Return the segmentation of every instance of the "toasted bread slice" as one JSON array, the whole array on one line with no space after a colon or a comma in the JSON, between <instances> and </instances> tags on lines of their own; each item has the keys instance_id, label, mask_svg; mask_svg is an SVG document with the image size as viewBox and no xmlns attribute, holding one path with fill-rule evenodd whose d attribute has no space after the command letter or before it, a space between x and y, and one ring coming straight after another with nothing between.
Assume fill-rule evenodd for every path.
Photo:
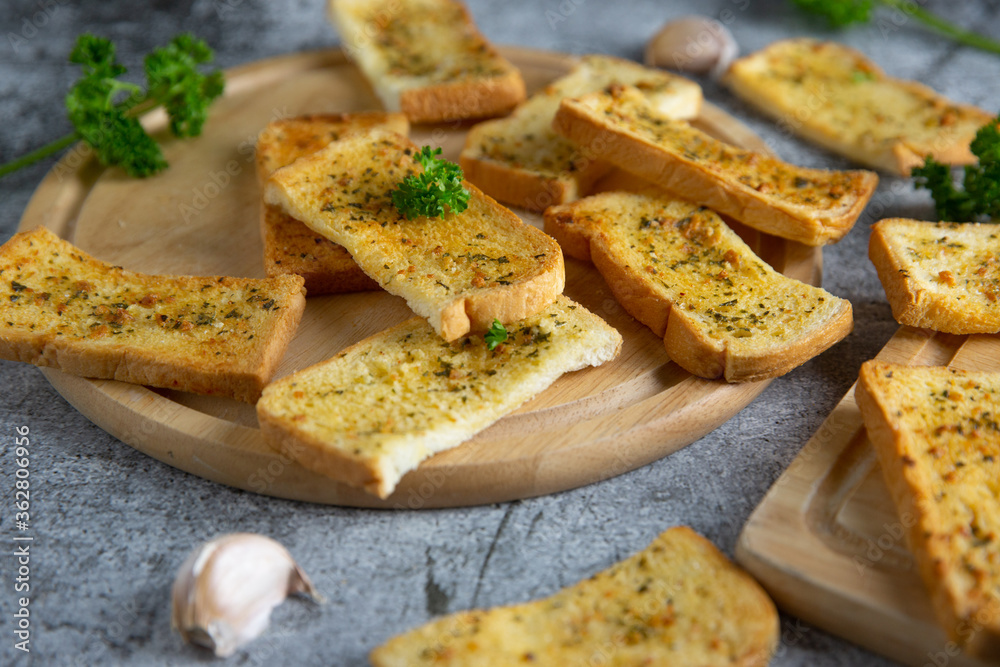
<instances>
[{"instance_id":1,"label":"toasted bread slice","mask_svg":"<svg viewBox=\"0 0 1000 667\"><path fill-rule=\"evenodd\" d=\"M1000 529L1000 425L1000 374L962 371L938 367L909 367L869 360L862 366L855 396L903 525L908 528L909 543L941 624L953 641L966 644L964 652L993 660L1000 659Z\"/></svg>"},{"instance_id":2,"label":"toasted bread slice","mask_svg":"<svg viewBox=\"0 0 1000 667\"><path fill-rule=\"evenodd\" d=\"M775 377L790 371L842 339L852 329L852 309L850 303L823 290L783 276L764 263L714 211L662 194L611 192L588 197L569 204L549 208L545 213L545 228L571 257L593 261L624 309L663 338L670 359L697 376L737 382Z\"/></svg>"},{"instance_id":3,"label":"toasted bread slice","mask_svg":"<svg viewBox=\"0 0 1000 667\"><path fill-rule=\"evenodd\" d=\"M283 354L301 318L305 303L302 278L294 275L262 279L143 275L98 261L46 229L40 228L15 235L0 248L0 358L55 368L74 375L115 380L205 394L226 396L249 402L256 401Z\"/></svg>"},{"instance_id":4,"label":"toasted bread slice","mask_svg":"<svg viewBox=\"0 0 1000 667\"><path fill-rule=\"evenodd\" d=\"M883 220L873 225L868 254L875 266L896 320L902 324L956 334L987 333L1000 333L1000 228L995 224L928 222L897 218Z\"/></svg>"},{"instance_id":5,"label":"toasted bread slice","mask_svg":"<svg viewBox=\"0 0 1000 667\"><path fill-rule=\"evenodd\" d=\"M554 122L556 131L581 145L601 145L603 159L644 178L681 197L710 207L760 231L815 246L837 241L849 231L873 193L878 181L876 173L863 171L830 171L793 166L772 157L725 144L681 121L675 121L658 112L639 91L631 87L616 86L608 91L563 100Z\"/></svg>"},{"instance_id":6,"label":"toasted bread slice","mask_svg":"<svg viewBox=\"0 0 1000 667\"><path fill-rule=\"evenodd\" d=\"M268 276L291 274L303 276L309 296L379 289L378 285L360 269L345 249L313 231L275 206L262 203L261 224L265 271ZM382 128L406 135L409 131L409 124L403 113L363 112L352 114L330 114L302 116L271 121L258 137L256 155L258 180L262 186L274 171L318 150L349 133Z\"/></svg>"},{"instance_id":7,"label":"toasted bread slice","mask_svg":"<svg viewBox=\"0 0 1000 667\"><path fill-rule=\"evenodd\" d=\"M403 297L416 313L428 319L434 329L448 341L470 332L485 332L496 318L507 324L539 312L562 292L565 278L561 251L554 239L522 220L468 183L471 194L468 208L461 213L448 212L441 218L418 217L408 221L391 202L391 191L407 176L423 169L413 158L417 146L401 135L378 130L333 142L327 148L275 172L265 189L265 200L306 223L311 229L344 246L363 270L389 292Z\"/></svg>"},{"instance_id":8,"label":"toasted bread slice","mask_svg":"<svg viewBox=\"0 0 1000 667\"><path fill-rule=\"evenodd\" d=\"M329 0L329 14L338 32L347 55L358 65L388 111L401 111L414 123L429 123L451 120L493 117L505 114L526 98L525 86L519 70L499 54L477 29L464 5L456 0Z\"/></svg>"},{"instance_id":9,"label":"toasted bread slice","mask_svg":"<svg viewBox=\"0 0 1000 667\"><path fill-rule=\"evenodd\" d=\"M978 129L993 119L990 114L973 106L954 103L923 84L889 77L863 54L842 44L798 38L779 41L732 64L722 80L733 92L775 119L785 128L832 151L870 167L906 176L928 156L949 164L969 164L977 160L968 148Z\"/></svg>"},{"instance_id":10,"label":"toasted bread slice","mask_svg":"<svg viewBox=\"0 0 1000 667\"><path fill-rule=\"evenodd\" d=\"M315 471L384 498L390 494L402 476L432 454L455 447L546 388L562 374L590 365L597 366L617 356L622 336L600 318L561 295L543 311L508 327L508 339L490 351L482 336L471 336L448 344L422 318L414 318L360 342L328 360L267 386L257 408L262 433L273 446Z\"/></svg>"},{"instance_id":11,"label":"toasted bread slice","mask_svg":"<svg viewBox=\"0 0 1000 667\"><path fill-rule=\"evenodd\" d=\"M541 600L516 605L455 613L393 638L369 655L374 667L418 667L425 664L443 667L513 667L527 664L551 667L578 665L678 665L706 667L762 667L767 665L779 639L779 619L773 602L751 577L728 560L713 544L687 527L679 526L665 531L645 549L591 577Z\"/></svg>"},{"instance_id":12,"label":"toasted bread slice","mask_svg":"<svg viewBox=\"0 0 1000 667\"><path fill-rule=\"evenodd\" d=\"M579 147L554 132L552 122L562 99L601 90L614 83L636 85L662 113L681 120L698 116L702 100L701 87L687 79L611 56L589 55L583 57L570 73L555 81L520 105L509 117L479 123L468 131L460 162L467 179L501 202L529 210L541 211L550 205L568 202L587 194L592 184L609 169L609 165L597 159L595 151L587 146Z\"/></svg>"}]
</instances>

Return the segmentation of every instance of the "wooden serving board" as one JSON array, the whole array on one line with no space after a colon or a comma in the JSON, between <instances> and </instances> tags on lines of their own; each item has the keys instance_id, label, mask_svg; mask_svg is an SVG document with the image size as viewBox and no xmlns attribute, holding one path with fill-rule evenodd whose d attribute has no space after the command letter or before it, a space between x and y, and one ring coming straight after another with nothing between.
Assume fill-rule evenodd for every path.
<instances>
[{"instance_id":1,"label":"wooden serving board","mask_svg":"<svg viewBox=\"0 0 1000 667\"><path fill-rule=\"evenodd\" d=\"M693 377L669 361L661 340L619 308L599 274L590 266L567 258L566 293L622 331L625 343L620 358L600 368L583 370L561 378L552 387L463 446L433 457L403 479L393 496L384 501L308 471L270 449L260 435L253 406L229 400L72 377L53 370L43 371L57 390L101 428L156 459L209 480L273 496L323 503L398 508L438 507L498 502L572 488L632 470L689 444L729 419L763 390L766 382L732 385ZM141 272L263 277L258 217L260 196L252 160L256 135L272 119L305 113L346 112L380 108L365 82L338 50L284 56L229 71L226 96L215 103L201 138L179 141L164 138L169 170L148 180L129 179L116 169L104 170L77 148L64 158L43 181L24 214L21 230L43 224L99 258ZM378 291L309 298L303 321L277 372L277 377L326 359L339 350L411 316L402 299ZM818 250L742 230L749 242L775 269L817 285L820 274ZM530 92L569 70L573 61L568 55L508 48L504 53L521 68ZM761 150L768 148L743 125L708 104L698 124L723 139ZM414 127L415 142L443 146L445 157L457 159L468 124ZM148 118L150 129L162 132L165 118ZM521 212L527 221L540 226L538 215Z\"/></svg>"},{"instance_id":2,"label":"wooden serving board","mask_svg":"<svg viewBox=\"0 0 1000 667\"><path fill-rule=\"evenodd\" d=\"M951 667L977 667L988 664L959 653L937 623L927 593L906 544L905 530L897 514L872 445L867 437L852 387L764 498L744 528L736 549L737 560L761 582L782 609L815 625L911 666L944 665ZM910 365L943 365L970 370L1000 371L1000 335L956 336L902 326L878 355L879 360Z\"/></svg>"}]
</instances>

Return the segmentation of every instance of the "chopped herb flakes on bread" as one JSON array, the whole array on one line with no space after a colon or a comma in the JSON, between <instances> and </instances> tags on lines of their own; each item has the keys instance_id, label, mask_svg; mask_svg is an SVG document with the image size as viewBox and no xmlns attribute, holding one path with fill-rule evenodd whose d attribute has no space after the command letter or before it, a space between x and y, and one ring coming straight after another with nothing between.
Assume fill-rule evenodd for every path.
<instances>
[{"instance_id":1,"label":"chopped herb flakes on bread","mask_svg":"<svg viewBox=\"0 0 1000 667\"><path fill-rule=\"evenodd\" d=\"M783 127L863 165L907 176L913 167L922 164L927 155L947 164L971 164L976 160L968 147L978 129L992 120L991 114L975 107L954 103L923 84L889 77L863 54L842 44L801 38L779 41L732 64L723 80L737 95L776 119Z\"/></svg>"},{"instance_id":2,"label":"chopped herb flakes on bread","mask_svg":"<svg viewBox=\"0 0 1000 667\"><path fill-rule=\"evenodd\" d=\"M98 261L42 227L17 234L0 248L0 357L55 368L71 374L230 397L253 403L272 374L299 322L305 303L302 278L294 275L263 279L142 275Z\"/></svg>"},{"instance_id":3,"label":"chopped herb flakes on bread","mask_svg":"<svg viewBox=\"0 0 1000 667\"><path fill-rule=\"evenodd\" d=\"M692 374L735 382L781 376L846 337L853 325L851 303L820 289L781 275L762 261L713 211L666 195L613 192L588 197L572 203L547 209L544 226L570 256L594 263L625 310L662 337L670 358Z\"/></svg>"},{"instance_id":4,"label":"chopped herb flakes on bread","mask_svg":"<svg viewBox=\"0 0 1000 667\"><path fill-rule=\"evenodd\" d=\"M882 220L873 226L869 246L869 255L876 268L896 320L902 324L956 334L987 333L1000 333L1000 227L996 224L929 222L897 218Z\"/></svg>"},{"instance_id":5,"label":"chopped herb flakes on bread","mask_svg":"<svg viewBox=\"0 0 1000 667\"><path fill-rule=\"evenodd\" d=\"M602 158L675 194L710 207L760 231L810 245L821 245L837 241L849 231L872 195L877 184L877 174L864 171L834 171L804 168L788 164L770 156L738 148L717 140L682 121L673 120L655 109L641 92L631 87L616 86L607 91L563 100L554 122L554 130L582 146L602 146Z\"/></svg>"},{"instance_id":6,"label":"chopped herb flakes on bread","mask_svg":"<svg viewBox=\"0 0 1000 667\"><path fill-rule=\"evenodd\" d=\"M993 660L1000 658L1000 451L1000 373L962 371L939 367L910 367L869 360L862 366L855 396L903 525L909 527L908 540L942 626L953 640L965 645L964 652Z\"/></svg>"},{"instance_id":7,"label":"chopped herb flakes on bread","mask_svg":"<svg viewBox=\"0 0 1000 667\"><path fill-rule=\"evenodd\" d=\"M548 205L568 202L586 194L592 184L609 169L609 165L599 160L595 151L582 149L554 132L552 122L562 99L601 90L614 83L630 84L638 87L662 113L678 119L694 118L698 115L702 100L701 87L687 79L622 59L604 55L589 55L583 57L569 74L556 80L534 95L507 117L479 123L469 130L460 160L467 179L501 202L528 210L543 211Z\"/></svg>"},{"instance_id":8,"label":"chopped herb flakes on bread","mask_svg":"<svg viewBox=\"0 0 1000 667\"><path fill-rule=\"evenodd\" d=\"M422 318L414 318L352 346L328 360L269 385L256 409L263 434L274 447L299 461L305 467L383 498L390 494L402 476L432 454L455 447L543 390L563 374L590 365L597 366L617 356L622 341L619 333L595 315L561 295L543 311L507 327L508 338L491 350L483 336L469 336L448 344Z\"/></svg>"},{"instance_id":9,"label":"chopped herb flakes on bread","mask_svg":"<svg viewBox=\"0 0 1000 667\"><path fill-rule=\"evenodd\" d=\"M477 29L463 4L454 0L329 0L329 12L347 54L360 68L388 111L402 111L415 124L503 115L525 99L525 86L519 70L499 54Z\"/></svg>"},{"instance_id":10,"label":"chopped herb flakes on bread","mask_svg":"<svg viewBox=\"0 0 1000 667\"><path fill-rule=\"evenodd\" d=\"M345 249L313 231L275 206L262 203L261 224L265 271L268 276L291 274L303 276L309 296L378 289L378 285L360 269ZM257 176L262 186L274 171L323 148L330 143L352 132L381 128L406 135L410 128L405 116L397 113L365 112L366 113L310 115L273 121L260 133L256 148Z\"/></svg>"},{"instance_id":11,"label":"chopped herb flakes on bread","mask_svg":"<svg viewBox=\"0 0 1000 667\"><path fill-rule=\"evenodd\" d=\"M561 250L555 240L531 226L466 182L471 193L468 208L460 213L449 212L439 218L419 217L409 220L392 205L391 192L404 178L421 170L413 158L418 148L402 135L377 130L368 134L351 136L274 173L265 190L265 202L278 205L317 232L346 248L363 270L389 292L403 297L416 313L428 319L434 329L448 341L470 332L485 332L496 318L506 325L538 312L562 292L565 277Z\"/></svg>"},{"instance_id":12,"label":"chopped herb flakes on bread","mask_svg":"<svg viewBox=\"0 0 1000 667\"><path fill-rule=\"evenodd\" d=\"M370 654L374 667L418 667L424 664L445 667L509 667L525 665L556 667L583 665L629 666L664 665L711 667L762 667L767 665L779 639L779 620L774 604L754 579L734 565L707 540L685 526L666 530L641 552L547 598L517 605L453 613L389 640Z\"/></svg>"}]
</instances>

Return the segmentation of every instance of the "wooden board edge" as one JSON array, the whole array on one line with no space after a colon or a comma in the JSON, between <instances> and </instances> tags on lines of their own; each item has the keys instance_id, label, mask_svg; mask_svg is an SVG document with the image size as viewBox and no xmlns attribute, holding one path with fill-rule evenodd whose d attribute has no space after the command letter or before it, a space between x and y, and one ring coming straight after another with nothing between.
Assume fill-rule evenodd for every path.
<instances>
[{"instance_id":1,"label":"wooden board edge","mask_svg":"<svg viewBox=\"0 0 1000 667\"><path fill-rule=\"evenodd\" d=\"M927 599L926 622L919 622L898 608L880 603L875 593L891 590L892 582L888 574L835 552L807 523L813 497L827 472L865 428L854 400L854 384L753 511L740 534L735 551L736 561L759 581L781 609L816 626L905 664L924 667L943 656L949 666L966 667L986 667L986 663L961 653L935 621ZM963 337L903 326L898 329L876 358L887 361L920 365L945 365L967 345L980 345L973 337ZM858 576L870 576L861 592L833 584L854 566ZM815 569L826 569L825 579L790 564L793 550L799 558L816 560Z\"/></svg>"},{"instance_id":2,"label":"wooden board edge","mask_svg":"<svg viewBox=\"0 0 1000 667\"><path fill-rule=\"evenodd\" d=\"M18 229L22 231L42 224L64 238L72 239L75 220L89 191L103 170L89 149L80 143L60 159L38 186L23 214ZM43 373L56 390L95 424L142 452L177 468L219 483L228 483L200 457L194 456L181 466L170 456L143 445L125 423L138 417L131 407L121 405L121 414L115 414L116 404L110 398L107 381L68 377L57 371L42 369ZM284 78L298 71L347 62L339 47L285 55L228 69L227 95L239 94L248 80L258 81L263 72L273 78ZM153 410L174 412L174 422L189 421L197 425L194 434L218 433L218 442L228 449L240 443L239 452L244 455L254 433L259 440L250 447L258 456L265 445L257 430L228 422L180 405L153 391L141 387ZM693 438L671 438L674 420L665 419L646 424L631 435L633 440L654 442L656 446L633 466L612 465L586 484L620 474L672 453L696 440L726 421L739 411L740 407L727 412ZM478 502L448 501L442 493L440 503L428 502L424 506L435 507L488 503L556 492L583 485L558 475L554 481L524 495L481 495ZM507 57L539 59L552 71L565 70L577 57L552 51L517 47L503 49ZM388 506L385 502L353 489L324 491L324 502L357 506ZM236 487L277 497L318 502L296 490L285 493L272 493L249 484ZM164 451L171 451L169 443L193 431L174 429L156 441L164 443ZM144 124L154 130L166 122L165 115L154 113L143 119ZM411 484L402 484L400 489L421 488L438 479L421 479ZM739 132L755 134L738 120L728 116ZM708 103L709 115L715 113L716 123L724 112ZM767 384L756 389L741 406L750 403ZM525 461L516 460L509 463L517 470L523 470ZM268 451L270 465L280 454ZM820 255L814 251L812 261L819 261ZM100 408L90 406L91 401L101 403ZM596 441L584 444L596 449ZM338 484L322 477L326 484ZM809 277L819 276L814 269ZM554 464L546 469L559 470ZM427 475L435 473L432 466Z\"/></svg>"}]
</instances>

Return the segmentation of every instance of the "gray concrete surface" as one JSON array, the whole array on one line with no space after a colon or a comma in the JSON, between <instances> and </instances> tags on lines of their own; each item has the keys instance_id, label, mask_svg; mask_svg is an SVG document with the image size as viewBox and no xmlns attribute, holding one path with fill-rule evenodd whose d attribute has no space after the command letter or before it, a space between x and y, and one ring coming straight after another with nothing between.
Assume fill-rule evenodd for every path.
<instances>
[{"instance_id":1,"label":"gray concrete surface","mask_svg":"<svg viewBox=\"0 0 1000 667\"><path fill-rule=\"evenodd\" d=\"M369 650L386 638L444 612L520 601L546 594L585 577L640 548L669 525L689 524L731 555L743 523L764 494L855 379L860 363L876 354L897 328L865 251L873 214L868 212L844 241L825 250L825 287L853 303L857 328L843 343L772 384L758 400L721 428L676 454L618 478L552 496L483 507L402 513L316 506L268 498L217 486L149 459L98 429L66 403L33 367L0 361L0 541L0 663L23 665L170 665L211 663L207 653L184 646L170 629L168 595L174 572L193 545L224 531L251 531L273 536L289 548L329 601L319 607L293 600L276 610L268 633L229 660L230 664L362 665ZM123 62L138 70L141 55L181 30L191 30L215 47L220 65L232 66L279 54L332 46L337 38L326 22L322 1L206 0L83 3L54 0L7 0L0 21L0 159L7 160L68 132L61 101L77 72L65 60L76 35L85 29L115 39ZM745 53L781 37L808 34L841 39L867 52L894 74L923 81L960 100L1000 110L999 57L955 46L887 13L876 24L835 33L777 0L732 0L613 3L585 0L491 2L472 0L469 4L482 30L496 42L572 52L605 52L639 59L643 44L664 20L691 12L726 18ZM13 509L15 428L31 429L30 655L14 649L14 536ZM782 641L774 666L886 665L890 662L817 628L784 617ZM716 86L705 81L707 98L743 118L784 158L807 165L840 167L846 162L785 135ZM35 186L54 162L50 160L0 181L0 241L12 235ZM931 217L930 201L907 181L885 177L872 206L884 216ZM951 3L943 1L919 2L986 33L1000 35L1000 5L994 1Z\"/></svg>"}]
</instances>

